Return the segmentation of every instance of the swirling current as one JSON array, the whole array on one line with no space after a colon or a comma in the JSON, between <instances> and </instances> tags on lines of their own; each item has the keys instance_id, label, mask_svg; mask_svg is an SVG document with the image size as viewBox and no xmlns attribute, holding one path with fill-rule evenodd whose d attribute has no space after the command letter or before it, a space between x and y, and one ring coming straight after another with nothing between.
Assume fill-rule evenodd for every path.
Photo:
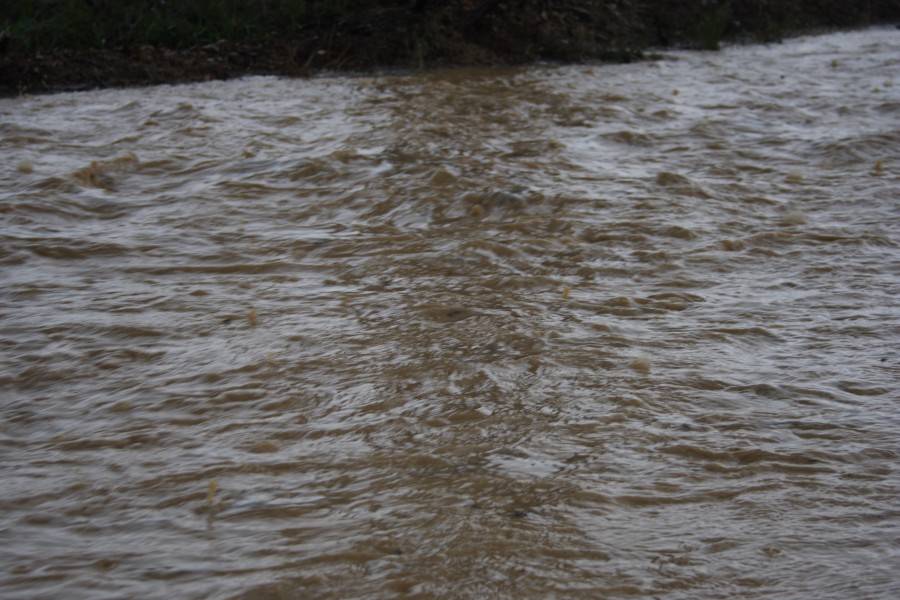
<instances>
[{"instance_id":1,"label":"swirling current","mask_svg":"<svg viewBox=\"0 0 900 600\"><path fill-rule=\"evenodd\" d=\"M443 598L890 599L900 594L900 81L900 32L877 28L711 52L667 52L640 64L526 67L301 79L262 78L0 100L0 411L1 596L11 598Z\"/></svg>"}]
</instances>

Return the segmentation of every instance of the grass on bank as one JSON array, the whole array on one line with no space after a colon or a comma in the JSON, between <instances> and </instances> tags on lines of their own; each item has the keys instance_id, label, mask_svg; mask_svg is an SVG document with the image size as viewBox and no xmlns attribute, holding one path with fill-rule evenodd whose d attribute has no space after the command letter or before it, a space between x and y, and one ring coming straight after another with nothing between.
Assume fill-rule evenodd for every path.
<instances>
[{"instance_id":1,"label":"grass on bank","mask_svg":"<svg viewBox=\"0 0 900 600\"><path fill-rule=\"evenodd\" d=\"M126 48L145 44L173 48L182 48L213 43L223 39L235 42L258 41L269 36L287 36L304 26L333 21L360 9L370 8L378 3L371 0L0 0L0 37L5 51L27 53L43 50L103 48Z\"/></svg>"},{"instance_id":2,"label":"grass on bank","mask_svg":"<svg viewBox=\"0 0 900 600\"><path fill-rule=\"evenodd\" d=\"M39 51L131 48L146 45L178 49L200 46L221 41L258 43L267 39L289 40L302 28L326 32L345 17L375 15L382 8L401 8L434 13L453 3L466 7L475 15L501 7L511 14L521 11L546 15L545 7L582 18L593 5L608 4L599 0L447 0L443 2L436 0L0 0L0 53L31 54ZM666 0L639 0L620 9L635 30L627 35L639 53L643 47L660 43L715 50L723 39L776 40L789 33L816 27L847 27L900 18L899 0ZM411 53L423 60L428 46L425 39L410 42ZM560 47L578 57L577 44L563 45L570 40L562 39ZM513 34L526 43L531 31L517 31ZM468 19L455 25L464 28L473 26ZM397 32L384 30L386 36ZM602 29L604 23L593 23Z\"/></svg>"}]
</instances>

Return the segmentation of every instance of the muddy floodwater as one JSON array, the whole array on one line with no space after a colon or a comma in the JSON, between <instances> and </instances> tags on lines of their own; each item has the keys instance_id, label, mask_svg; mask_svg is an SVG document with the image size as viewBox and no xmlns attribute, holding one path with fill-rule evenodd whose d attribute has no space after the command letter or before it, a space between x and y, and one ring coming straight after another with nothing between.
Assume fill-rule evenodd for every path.
<instances>
[{"instance_id":1,"label":"muddy floodwater","mask_svg":"<svg viewBox=\"0 0 900 600\"><path fill-rule=\"evenodd\" d=\"M642 64L441 71L423 74L297 79L268 78L0 100L0 595L4 598L442 599L651 598L894 599L900 589L900 31L882 28L710 52L671 52Z\"/></svg>"}]
</instances>

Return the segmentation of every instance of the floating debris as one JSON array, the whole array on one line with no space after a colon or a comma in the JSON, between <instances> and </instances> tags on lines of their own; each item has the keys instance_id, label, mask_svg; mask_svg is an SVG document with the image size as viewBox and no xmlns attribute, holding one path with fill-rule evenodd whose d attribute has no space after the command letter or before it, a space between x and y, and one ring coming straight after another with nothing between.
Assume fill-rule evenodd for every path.
<instances>
[{"instance_id":1,"label":"floating debris","mask_svg":"<svg viewBox=\"0 0 900 600\"><path fill-rule=\"evenodd\" d=\"M456 176L445 168L438 168L431 174L430 183L437 186L443 186L448 185L456 181Z\"/></svg>"},{"instance_id":2,"label":"floating debris","mask_svg":"<svg viewBox=\"0 0 900 600\"><path fill-rule=\"evenodd\" d=\"M207 494L206 503L208 508L212 509L213 507L215 495L218 489L218 483L216 479L212 479L209 483L207 487Z\"/></svg>"},{"instance_id":3,"label":"floating debris","mask_svg":"<svg viewBox=\"0 0 900 600\"><path fill-rule=\"evenodd\" d=\"M782 215L780 222L782 226L787 226L802 225L807 223L807 217L802 211L796 210L791 210Z\"/></svg>"},{"instance_id":4,"label":"floating debris","mask_svg":"<svg viewBox=\"0 0 900 600\"><path fill-rule=\"evenodd\" d=\"M651 363L649 359L645 357L639 357L632 360L629 366L634 370L646 373L650 371L651 367Z\"/></svg>"}]
</instances>

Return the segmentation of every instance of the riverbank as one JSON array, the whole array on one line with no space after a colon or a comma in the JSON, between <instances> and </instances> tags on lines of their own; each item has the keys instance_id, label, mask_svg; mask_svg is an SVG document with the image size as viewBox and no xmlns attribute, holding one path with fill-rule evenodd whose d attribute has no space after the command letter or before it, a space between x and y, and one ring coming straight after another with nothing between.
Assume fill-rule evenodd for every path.
<instances>
[{"instance_id":1,"label":"riverbank","mask_svg":"<svg viewBox=\"0 0 900 600\"><path fill-rule=\"evenodd\" d=\"M231 78L252 74L305 76L324 71L369 71L380 68L423 68L460 65L520 64L536 61L627 61L639 59L648 48L682 47L714 50L724 40L775 41L795 33L900 21L900 0L874 0L852 3L835 0L494 0L414 0L375 2L260 0L257 13L247 14L247 3L192 0L170 9L160 0L127 3L128 13L119 3L96 0L26 0L6 12L0 25L0 96Z\"/></svg>"}]
</instances>

